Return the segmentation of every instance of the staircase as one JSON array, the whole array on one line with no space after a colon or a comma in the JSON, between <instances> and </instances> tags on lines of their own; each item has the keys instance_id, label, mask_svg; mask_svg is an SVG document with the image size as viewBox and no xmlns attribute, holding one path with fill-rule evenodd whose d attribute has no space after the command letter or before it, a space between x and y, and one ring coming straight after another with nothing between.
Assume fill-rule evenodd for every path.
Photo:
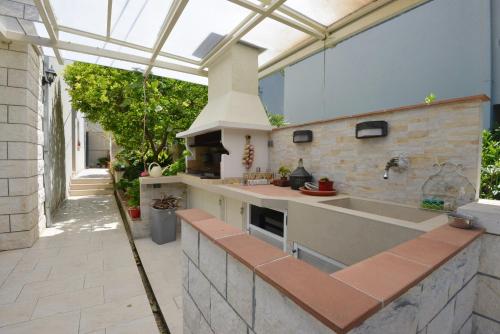
<instances>
[{"instance_id":1,"label":"staircase","mask_svg":"<svg viewBox=\"0 0 500 334\"><path fill-rule=\"evenodd\" d=\"M69 192L70 196L80 196L103 195L108 195L113 194L113 186L111 178L108 171L104 169L95 169L90 170L88 169L71 178L70 188Z\"/></svg>"}]
</instances>

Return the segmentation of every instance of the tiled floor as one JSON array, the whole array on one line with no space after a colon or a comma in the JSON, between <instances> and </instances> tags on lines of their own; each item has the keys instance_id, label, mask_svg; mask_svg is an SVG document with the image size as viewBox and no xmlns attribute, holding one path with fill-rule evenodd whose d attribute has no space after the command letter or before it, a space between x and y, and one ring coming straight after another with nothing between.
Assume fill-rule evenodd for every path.
<instances>
[{"instance_id":1,"label":"tiled floor","mask_svg":"<svg viewBox=\"0 0 500 334\"><path fill-rule=\"evenodd\" d=\"M113 196L95 196L93 197L75 197L66 201L55 217L53 227L46 229L32 248L28 249L9 251L0 253L0 334L20 333L54 334L89 333L139 333L143 334L158 333L158 329L147 297Z\"/></svg>"},{"instance_id":2,"label":"tiled floor","mask_svg":"<svg viewBox=\"0 0 500 334\"><path fill-rule=\"evenodd\" d=\"M182 301L181 247L180 239L179 233L175 242L158 245L149 238L138 239L134 241L148 278L153 290L163 315L172 334L182 334L183 330Z\"/></svg>"}]
</instances>

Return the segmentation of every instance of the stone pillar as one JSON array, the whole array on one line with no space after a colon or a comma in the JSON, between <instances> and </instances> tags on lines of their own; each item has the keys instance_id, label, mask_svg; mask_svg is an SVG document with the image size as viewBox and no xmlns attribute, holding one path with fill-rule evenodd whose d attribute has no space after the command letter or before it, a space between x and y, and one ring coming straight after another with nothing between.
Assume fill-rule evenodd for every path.
<instances>
[{"instance_id":1,"label":"stone pillar","mask_svg":"<svg viewBox=\"0 0 500 334\"><path fill-rule=\"evenodd\" d=\"M31 45L23 43L12 43L8 44L1 42L0 47L0 250L23 248L32 246L38 237L40 227L45 227L44 204L43 169L43 140L42 121L43 111L41 77L42 70L41 57L37 49Z\"/></svg>"}]
</instances>

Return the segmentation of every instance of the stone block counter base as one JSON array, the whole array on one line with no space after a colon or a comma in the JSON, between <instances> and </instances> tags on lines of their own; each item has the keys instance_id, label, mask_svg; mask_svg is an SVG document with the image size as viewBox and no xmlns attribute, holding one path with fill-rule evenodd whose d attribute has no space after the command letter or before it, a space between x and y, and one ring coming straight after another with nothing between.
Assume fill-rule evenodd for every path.
<instances>
[{"instance_id":1,"label":"stone block counter base","mask_svg":"<svg viewBox=\"0 0 500 334\"><path fill-rule=\"evenodd\" d=\"M184 333L247 334L315 333L390 334L440 334L471 333L475 291L477 283L482 230L465 231L443 226L382 253L329 275L234 227L198 209L178 210L182 225Z\"/></svg>"}]
</instances>

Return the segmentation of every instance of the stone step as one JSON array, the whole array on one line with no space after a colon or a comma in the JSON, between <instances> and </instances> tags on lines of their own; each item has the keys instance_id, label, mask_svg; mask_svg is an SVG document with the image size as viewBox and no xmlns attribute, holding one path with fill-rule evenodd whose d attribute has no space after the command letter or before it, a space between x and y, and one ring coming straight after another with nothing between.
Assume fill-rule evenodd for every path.
<instances>
[{"instance_id":1,"label":"stone step","mask_svg":"<svg viewBox=\"0 0 500 334\"><path fill-rule=\"evenodd\" d=\"M82 190L69 190L70 196L82 196L101 195L109 195L113 194L113 190L111 189L86 189Z\"/></svg>"},{"instance_id":2,"label":"stone step","mask_svg":"<svg viewBox=\"0 0 500 334\"><path fill-rule=\"evenodd\" d=\"M72 184L111 184L112 182L113 181L109 178L72 178L71 181Z\"/></svg>"},{"instance_id":3,"label":"stone step","mask_svg":"<svg viewBox=\"0 0 500 334\"><path fill-rule=\"evenodd\" d=\"M102 190L109 189L113 189L113 185L110 183L93 183L87 184L79 183L73 184L75 183L71 183L70 188L72 190L76 190L95 189L104 189Z\"/></svg>"}]
</instances>

